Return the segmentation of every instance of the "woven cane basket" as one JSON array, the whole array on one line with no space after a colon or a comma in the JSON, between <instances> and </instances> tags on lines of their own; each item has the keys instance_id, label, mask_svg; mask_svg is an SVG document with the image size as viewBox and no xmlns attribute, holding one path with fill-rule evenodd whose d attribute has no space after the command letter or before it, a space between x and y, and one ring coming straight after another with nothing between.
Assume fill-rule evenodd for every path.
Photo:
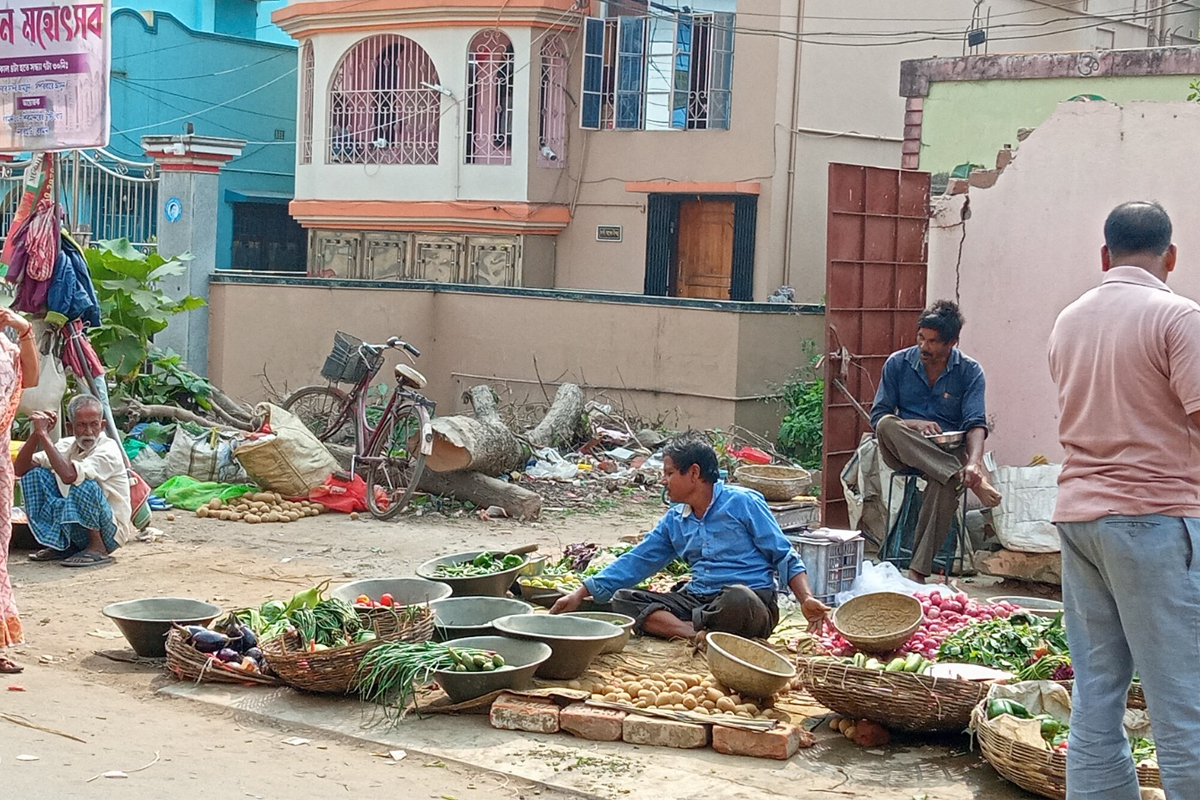
<instances>
[{"instance_id":1,"label":"woven cane basket","mask_svg":"<svg viewBox=\"0 0 1200 800\"><path fill-rule=\"evenodd\" d=\"M287 685L306 691L333 694L348 694L357 688L356 678L363 656L373 647L389 642L425 642L432 638L434 627L434 613L427 606L415 607L409 618L399 617L401 624L397 627L388 623L396 617L378 615L360 616L368 628L377 633L375 640L314 652L304 649L298 633L290 633L259 644L270 669Z\"/></svg>"},{"instance_id":2,"label":"woven cane basket","mask_svg":"<svg viewBox=\"0 0 1200 800\"><path fill-rule=\"evenodd\" d=\"M1055 800L1066 800L1066 752L1057 750L1051 751L1040 749L1005 735L994 722L987 719L984 701L972 711L971 727L979 743L982 756L1005 779L1032 793ZM1140 787L1161 788L1160 773L1157 765L1152 762L1144 762L1136 767Z\"/></svg>"},{"instance_id":3,"label":"woven cane basket","mask_svg":"<svg viewBox=\"0 0 1200 800\"><path fill-rule=\"evenodd\" d=\"M231 666L197 650L187 643L187 632L178 627L173 627L168 635L165 648L167 656L166 667L169 673L181 680L191 680L197 683L210 682L276 686L280 683L275 677L258 673L251 673Z\"/></svg>"},{"instance_id":4,"label":"woven cane basket","mask_svg":"<svg viewBox=\"0 0 1200 800\"><path fill-rule=\"evenodd\" d=\"M776 465L742 465L737 469L735 477L738 483L746 487L760 492L766 500L774 502L785 502L805 492L812 483L811 473L799 467Z\"/></svg>"},{"instance_id":5,"label":"woven cane basket","mask_svg":"<svg viewBox=\"0 0 1200 800\"><path fill-rule=\"evenodd\" d=\"M856 667L851 663L824 657L799 659L799 676L806 690L822 705L847 718L871 720L891 729L915 732L961 732L968 727L973 709L987 694L988 683L935 677L901 672L887 672Z\"/></svg>"}]
</instances>

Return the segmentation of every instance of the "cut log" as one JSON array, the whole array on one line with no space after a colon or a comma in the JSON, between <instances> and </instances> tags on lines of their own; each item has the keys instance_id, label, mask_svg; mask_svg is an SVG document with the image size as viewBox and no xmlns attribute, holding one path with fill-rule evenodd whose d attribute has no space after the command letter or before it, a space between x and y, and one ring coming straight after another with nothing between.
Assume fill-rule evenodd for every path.
<instances>
[{"instance_id":1,"label":"cut log","mask_svg":"<svg viewBox=\"0 0 1200 800\"><path fill-rule=\"evenodd\" d=\"M131 400L126 403L113 408L115 414L127 415L134 420L149 419L170 419L179 422L188 422L207 427L227 429L234 428L245 431L251 431L255 429L251 424L242 422L223 422L211 419L182 408L167 405L149 404L144 404L136 400Z\"/></svg>"},{"instance_id":2,"label":"cut log","mask_svg":"<svg viewBox=\"0 0 1200 800\"><path fill-rule=\"evenodd\" d=\"M581 388L574 384L566 383L559 386L553 402L540 422L527 435L528 441L536 447L550 447L570 444L574 438L584 409L584 394Z\"/></svg>"},{"instance_id":3,"label":"cut log","mask_svg":"<svg viewBox=\"0 0 1200 800\"><path fill-rule=\"evenodd\" d=\"M473 408L474 416L461 415L435 418L431 424L435 436L432 451L426 458L426 469L435 472L473 471L493 476L521 468L526 460L526 451L521 442L501 420L496 409L495 398L489 386L475 386L467 394Z\"/></svg>"},{"instance_id":4,"label":"cut log","mask_svg":"<svg viewBox=\"0 0 1200 800\"><path fill-rule=\"evenodd\" d=\"M533 520L540 515L543 500L539 494L520 486L476 472L447 472L439 473L426 470L422 475L418 488L422 491L434 494L451 496L460 501L470 501L479 507L500 506L510 517L520 520Z\"/></svg>"}]
</instances>

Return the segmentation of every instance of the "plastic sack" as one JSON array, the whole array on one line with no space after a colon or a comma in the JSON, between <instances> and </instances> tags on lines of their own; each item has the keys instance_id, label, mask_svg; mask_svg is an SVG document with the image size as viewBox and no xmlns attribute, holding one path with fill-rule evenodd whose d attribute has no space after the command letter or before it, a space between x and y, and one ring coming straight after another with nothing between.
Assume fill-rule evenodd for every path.
<instances>
[{"instance_id":1,"label":"plastic sack","mask_svg":"<svg viewBox=\"0 0 1200 800\"><path fill-rule=\"evenodd\" d=\"M366 483L358 474L348 481L336 475L331 475L324 483L312 489L308 496L309 500L320 503L329 509L345 513L364 511L368 509L366 501Z\"/></svg>"},{"instance_id":2,"label":"plastic sack","mask_svg":"<svg viewBox=\"0 0 1200 800\"><path fill-rule=\"evenodd\" d=\"M260 435L244 439L234 451L234 455L251 478L265 488L289 497L305 497L314 488L324 483L330 475L340 470L339 464L320 441L296 416L274 404L262 403L256 407L256 415L264 420Z\"/></svg>"},{"instance_id":3,"label":"plastic sack","mask_svg":"<svg viewBox=\"0 0 1200 800\"><path fill-rule=\"evenodd\" d=\"M1051 521L1057 498L1057 481L1062 465L1042 465L1021 467L1001 466L994 470L993 483L1002 496L1001 504L992 511L993 525L1000 543L1008 550L1035 553L1052 553L1061 551L1060 538L1056 527Z\"/></svg>"},{"instance_id":4,"label":"plastic sack","mask_svg":"<svg viewBox=\"0 0 1200 800\"><path fill-rule=\"evenodd\" d=\"M169 472L171 476L185 475L202 482L241 483L246 482L247 474L232 453L240 437L240 433L209 429L199 434L191 434L180 425L176 430L167 459Z\"/></svg>"},{"instance_id":5,"label":"plastic sack","mask_svg":"<svg viewBox=\"0 0 1200 800\"><path fill-rule=\"evenodd\" d=\"M227 501L248 493L258 491L257 487L244 484L226 484L214 482L202 482L185 475L179 475L169 479L155 490L156 495L174 506L193 511L215 498Z\"/></svg>"},{"instance_id":6,"label":"plastic sack","mask_svg":"<svg viewBox=\"0 0 1200 800\"><path fill-rule=\"evenodd\" d=\"M852 584L850 590L836 594L836 602L840 605L859 595L881 592L895 592L912 596L918 592L938 593L945 595L952 595L956 592L943 584L920 584L905 577L895 565L887 561L876 564L865 560L861 566L861 572Z\"/></svg>"},{"instance_id":7,"label":"plastic sack","mask_svg":"<svg viewBox=\"0 0 1200 800\"><path fill-rule=\"evenodd\" d=\"M67 386L67 380L64 367L57 353L57 333L55 328L41 320L33 320L34 336L38 344L39 356L39 378L37 386L23 390L18 407L18 413L27 415L36 411L52 411L61 415L60 411ZM57 440L62 425L61 420L55 426L56 434L53 438Z\"/></svg>"},{"instance_id":8,"label":"plastic sack","mask_svg":"<svg viewBox=\"0 0 1200 800\"><path fill-rule=\"evenodd\" d=\"M144 444L131 459L131 466L145 481L152 488L157 487L167 481L171 476L168 461L157 453L152 447ZM125 443L127 446L137 440L127 439Z\"/></svg>"}]
</instances>

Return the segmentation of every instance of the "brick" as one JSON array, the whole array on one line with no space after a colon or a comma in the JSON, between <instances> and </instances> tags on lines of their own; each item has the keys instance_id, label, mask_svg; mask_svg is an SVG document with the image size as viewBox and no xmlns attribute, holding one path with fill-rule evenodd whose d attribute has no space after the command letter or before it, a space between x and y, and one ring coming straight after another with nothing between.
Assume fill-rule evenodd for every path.
<instances>
[{"instance_id":1,"label":"brick","mask_svg":"<svg viewBox=\"0 0 1200 800\"><path fill-rule=\"evenodd\" d=\"M627 713L613 709L591 707L580 702L568 706L559 713L559 724L561 729L583 739L598 741L620 741L623 736L623 725Z\"/></svg>"},{"instance_id":2,"label":"brick","mask_svg":"<svg viewBox=\"0 0 1200 800\"><path fill-rule=\"evenodd\" d=\"M709 731L707 725L679 722L630 714L624 719L622 738L626 743L668 747L682 749L694 749L706 747L709 742Z\"/></svg>"},{"instance_id":3,"label":"brick","mask_svg":"<svg viewBox=\"0 0 1200 800\"><path fill-rule=\"evenodd\" d=\"M499 729L551 734L560 731L560 710L553 702L522 698L507 694L501 694L492 704L490 712L490 721L492 726Z\"/></svg>"},{"instance_id":4,"label":"brick","mask_svg":"<svg viewBox=\"0 0 1200 800\"><path fill-rule=\"evenodd\" d=\"M812 734L795 725L785 724L768 731L761 732L744 730L718 725L714 726L712 738L713 749L723 754L786 760L792 756L802 747L811 747L815 741Z\"/></svg>"}]
</instances>

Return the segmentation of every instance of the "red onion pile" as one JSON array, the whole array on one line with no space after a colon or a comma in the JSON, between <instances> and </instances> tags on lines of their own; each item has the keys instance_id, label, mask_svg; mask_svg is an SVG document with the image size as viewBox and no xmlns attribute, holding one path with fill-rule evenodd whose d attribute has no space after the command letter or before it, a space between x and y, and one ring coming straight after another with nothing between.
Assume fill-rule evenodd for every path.
<instances>
[{"instance_id":1,"label":"red onion pile","mask_svg":"<svg viewBox=\"0 0 1200 800\"><path fill-rule=\"evenodd\" d=\"M1018 608L1007 602L995 604L978 603L962 592L953 595L934 591L916 593L914 597L921 603L924 616L921 625L908 641L897 650L897 654L916 652L933 661L940 645L948 636L974 622L999 618L1006 618ZM827 654L835 656L852 656L857 652L856 648L841 636L831 625L827 625L820 636L819 645Z\"/></svg>"}]
</instances>

